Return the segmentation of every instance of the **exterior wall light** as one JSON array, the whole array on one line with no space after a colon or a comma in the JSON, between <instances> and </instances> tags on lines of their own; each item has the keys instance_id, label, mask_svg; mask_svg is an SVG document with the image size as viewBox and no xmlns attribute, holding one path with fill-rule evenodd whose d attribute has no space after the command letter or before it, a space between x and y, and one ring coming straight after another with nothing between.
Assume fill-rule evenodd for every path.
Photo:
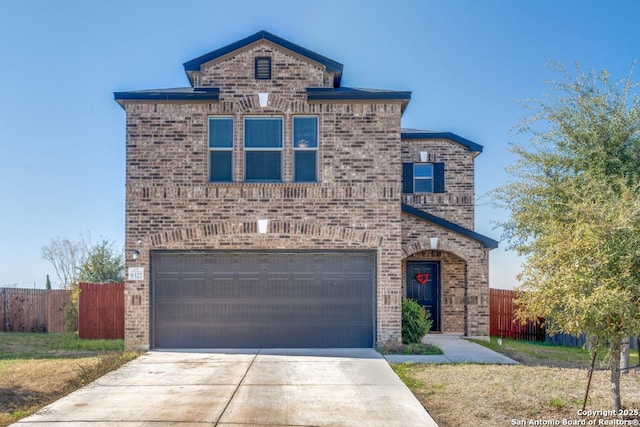
<instances>
[{"instance_id":1,"label":"exterior wall light","mask_svg":"<svg viewBox=\"0 0 640 427\"><path fill-rule=\"evenodd\" d=\"M420 151L419 154L419 158L421 163L426 163L428 160L428 151Z\"/></svg>"},{"instance_id":2,"label":"exterior wall light","mask_svg":"<svg viewBox=\"0 0 640 427\"><path fill-rule=\"evenodd\" d=\"M133 250L132 254L132 258L133 260L137 260L139 258L140 254L139 250L135 249L137 250Z\"/></svg>"},{"instance_id":3,"label":"exterior wall light","mask_svg":"<svg viewBox=\"0 0 640 427\"><path fill-rule=\"evenodd\" d=\"M258 219L257 222L258 233L261 234L266 234L267 232L269 221L268 219Z\"/></svg>"}]
</instances>

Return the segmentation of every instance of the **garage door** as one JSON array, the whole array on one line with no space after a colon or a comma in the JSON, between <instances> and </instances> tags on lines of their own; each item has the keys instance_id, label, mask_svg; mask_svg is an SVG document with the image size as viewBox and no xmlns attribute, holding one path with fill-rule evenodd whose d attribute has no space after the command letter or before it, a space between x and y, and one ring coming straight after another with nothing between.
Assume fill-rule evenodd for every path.
<instances>
[{"instance_id":1,"label":"garage door","mask_svg":"<svg viewBox=\"0 0 640 427\"><path fill-rule=\"evenodd\" d=\"M373 252L196 252L153 252L151 261L153 300L153 347L158 348L272 348L317 347L372 347L375 321L375 256Z\"/></svg>"}]
</instances>

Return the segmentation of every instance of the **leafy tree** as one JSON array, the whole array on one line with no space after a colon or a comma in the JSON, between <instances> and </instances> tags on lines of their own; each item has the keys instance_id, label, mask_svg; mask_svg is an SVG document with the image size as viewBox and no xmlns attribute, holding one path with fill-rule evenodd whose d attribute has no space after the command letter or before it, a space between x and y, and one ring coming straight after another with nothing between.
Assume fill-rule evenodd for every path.
<instances>
[{"instance_id":1,"label":"leafy tree","mask_svg":"<svg viewBox=\"0 0 640 427\"><path fill-rule=\"evenodd\" d=\"M65 325L68 332L77 330L79 291L78 283L82 281L99 283L112 282L118 282L124 280L124 254L115 250L112 243L107 240L103 240L95 245L91 245L82 237L75 242L65 238L56 237L47 245L42 248L42 257L50 262L54 267L62 288L71 291L69 303L66 307Z\"/></svg>"},{"instance_id":2,"label":"leafy tree","mask_svg":"<svg viewBox=\"0 0 640 427\"><path fill-rule=\"evenodd\" d=\"M529 146L513 146L512 150L519 160L509 170L512 180L494 192L495 205L511 210L510 219L501 223L509 246L525 258L518 301L520 320L533 320L544 316L549 333L586 334L590 345L596 349L609 349L612 409L617 410L621 407L619 375L621 340L640 331L640 101L635 93L637 86L630 77L616 82L611 81L608 73L582 72L579 67L574 76L558 65L558 70L564 75L565 81L550 83L554 93L543 100L532 102L535 114L521 124L520 131L532 138Z\"/></svg>"},{"instance_id":3,"label":"leafy tree","mask_svg":"<svg viewBox=\"0 0 640 427\"><path fill-rule=\"evenodd\" d=\"M51 282L48 274L47 273L46 278L45 289L50 290L51 288Z\"/></svg>"},{"instance_id":4,"label":"leafy tree","mask_svg":"<svg viewBox=\"0 0 640 427\"><path fill-rule=\"evenodd\" d=\"M101 283L120 282L124 280L124 253L115 249L113 243L107 240L103 240L90 247L86 260L80 268L78 279L81 282Z\"/></svg>"}]
</instances>

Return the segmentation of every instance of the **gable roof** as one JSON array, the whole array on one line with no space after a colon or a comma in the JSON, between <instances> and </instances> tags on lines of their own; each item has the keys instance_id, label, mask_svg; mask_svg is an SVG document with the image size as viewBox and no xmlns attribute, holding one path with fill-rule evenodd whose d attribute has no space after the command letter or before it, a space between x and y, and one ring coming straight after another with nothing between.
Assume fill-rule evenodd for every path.
<instances>
[{"instance_id":1,"label":"gable roof","mask_svg":"<svg viewBox=\"0 0 640 427\"><path fill-rule=\"evenodd\" d=\"M401 139L448 139L457 143L465 147L470 151L480 153L483 151L483 146L450 132L444 132L414 129L402 128L401 131Z\"/></svg>"},{"instance_id":2,"label":"gable roof","mask_svg":"<svg viewBox=\"0 0 640 427\"><path fill-rule=\"evenodd\" d=\"M196 71L200 71L200 67L204 64L261 40L266 40L280 46L306 58L324 65L327 71L335 73L333 83L334 87L339 87L342 75L343 65L340 63L303 47L286 40L266 31L262 30L250 36L213 51L207 53L184 63L185 70L192 84L191 72Z\"/></svg>"},{"instance_id":3,"label":"gable roof","mask_svg":"<svg viewBox=\"0 0 640 427\"><path fill-rule=\"evenodd\" d=\"M453 232L467 237L482 243L485 248L494 249L498 247L498 242L490 238L436 216L423 211L403 203L402 206L402 212L415 216L421 219L442 227Z\"/></svg>"}]
</instances>

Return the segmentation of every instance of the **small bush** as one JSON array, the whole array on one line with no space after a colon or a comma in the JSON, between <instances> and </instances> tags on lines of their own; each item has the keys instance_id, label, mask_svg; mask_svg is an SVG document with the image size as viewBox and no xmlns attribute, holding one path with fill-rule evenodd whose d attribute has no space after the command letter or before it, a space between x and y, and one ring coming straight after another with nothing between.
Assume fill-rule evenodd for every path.
<instances>
[{"instance_id":1,"label":"small bush","mask_svg":"<svg viewBox=\"0 0 640 427\"><path fill-rule=\"evenodd\" d=\"M402 342L405 344L419 343L421 339L430 329L432 325L432 321L430 318L430 313L423 307L418 304L415 300L405 299L402 303Z\"/></svg>"}]
</instances>

